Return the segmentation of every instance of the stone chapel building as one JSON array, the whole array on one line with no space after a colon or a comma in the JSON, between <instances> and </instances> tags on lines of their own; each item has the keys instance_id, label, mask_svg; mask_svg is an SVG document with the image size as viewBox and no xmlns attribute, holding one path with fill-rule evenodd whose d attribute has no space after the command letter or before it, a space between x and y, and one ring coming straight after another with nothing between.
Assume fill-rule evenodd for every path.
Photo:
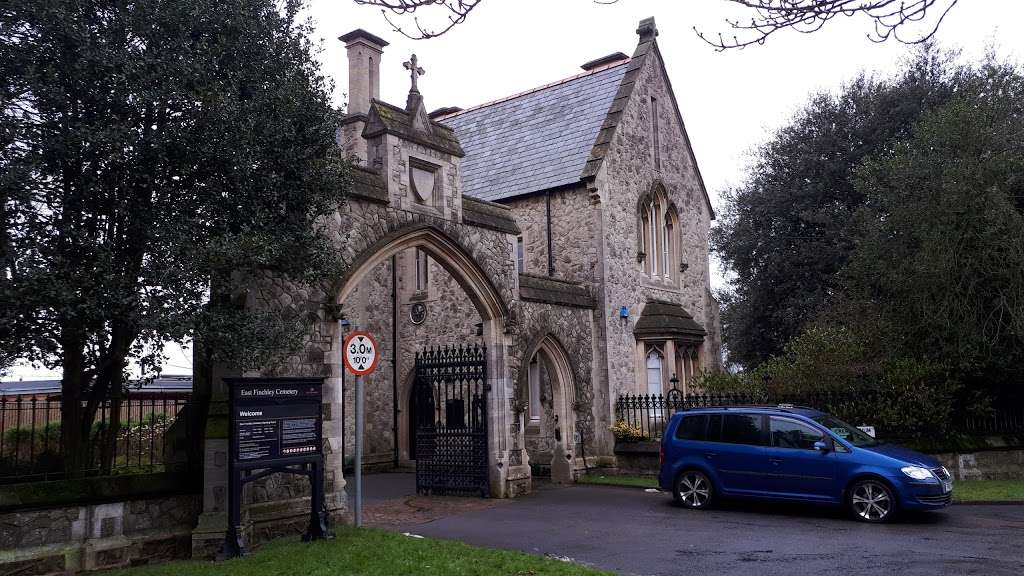
<instances>
[{"instance_id":1,"label":"stone chapel building","mask_svg":"<svg viewBox=\"0 0 1024 576\"><path fill-rule=\"evenodd\" d=\"M511 345L523 354L516 397L525 400L525 444L535 471L548 465L555 447L554 431L567 416L554 413L551 349L565 352L575 374L575 394L565 394L568 403L582 392L589 398L595 425L592 454L609 454L610 403L622 392L663 393L674 375L683 391L703 367L719 367L719 311L709 287L708 228L714 217L655 38L657 31L651 18L640 23L638 45L632 58L620 52L582 64L583 73L470 109L441 108L427 114L417 88L403 108L378 100L380 61L386 41L359 30L341 37L349 50L349 113L343 132L342 145L370 172L383 175L406 208L427 215L452 208L461 196L464 219L509 235L509 253L494 255L518 273L518 299L529 308L544 309ZM427 347L480 342L480 315L457 282L424 249L403 250L368 276L344 303L349 322L379 335L386 359L397 340L397 362L373 376L371 454L381 461L391 461L397 445L399 463L410 459L409 422L398 420L398 442L393 439L392 382L397 382L399 413L406 412L415 352ZM386 136L410 139L418 149L398 155Z\"/></svg>"},{"instance_id":2,"label":"stone chapel building","mask_svg":"<svg viewBox=\"0 0 1024 576\"><path fill-rule=\"evenodd\" d=\"M407 465L415 461L416 355L434 347L486 346L487 454L491 496L505 497L528 491L535 474L570 482L586 457L590 465L613 458L614 401L623 393L664 393L674 377L685 393L700 370L720 367L719 306L710 292L708 231L714 216L658 46L654 19L642 20L632 57L619 52L583 64L581 74L469 109L441 108L428 113L415 81L422 71L414 57L404 64L413 86L404 105L379 99L380 72L400 73L399 64L381 66L385 40L359 29L342 36L349 58L348 109L339 131L339 143L356 165L351 196L330 226L349 267L330 295L269 281L249 292L249 305L314 311L317 317L305 353L260 375L324 375L328 508L339 514L346 508L341 469L353 452L353 386L341 367L338 333L358 328L376 335L382 358L375 373L366 378L365 464ZM217 497L217 464L209 464L204 514L213 514L222 503ZM208 462L215 462L224 445L207 438ZM274 495L257 491L250 504L269 501ZM339 304L344 320L337 323L329 308Z\"/></svg>"}]
</instances>

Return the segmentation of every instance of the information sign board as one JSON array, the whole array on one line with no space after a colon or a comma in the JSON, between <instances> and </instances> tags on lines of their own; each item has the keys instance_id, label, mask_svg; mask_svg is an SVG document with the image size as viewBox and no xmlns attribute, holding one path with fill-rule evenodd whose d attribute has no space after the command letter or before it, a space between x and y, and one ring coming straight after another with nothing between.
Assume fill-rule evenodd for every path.
<instances>
[{"instance_id":1,"label":"information sign board","mask_svg":"<svg viewBox=\"0 0 1024 576\"><path fill-rule=\"evenodd\" d=\"M303 539L312 540L332 537L324 504L324 460L322 452L322 378L227 378L225 382L229 390L229 459L228 527L222 557L229 558L245 554L245 546L241 524L241 495L244 484L278 472L308 477L311 487L311 504L309 525Z\"/></svg>"},{"instance_id":2,"label":"information sign board","mask_svg":"<svg viewBox=\"0 0 1024 576\"><path fill-rule=\"evenodd\" d=\"M321 415L322 381L318 379L290 380L276 380L251 379L233 381L232 394L233 437L235 450L233 456L238 463L259 463L306 455L320 455L322 420Z\"/></svg>"}]
</instances>

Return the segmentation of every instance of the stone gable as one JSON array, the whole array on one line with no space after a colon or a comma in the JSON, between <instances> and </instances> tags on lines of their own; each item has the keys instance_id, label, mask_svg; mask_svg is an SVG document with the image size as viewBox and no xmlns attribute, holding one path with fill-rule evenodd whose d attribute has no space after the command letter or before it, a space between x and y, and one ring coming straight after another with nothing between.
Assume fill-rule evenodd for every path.
<instances>
[{"instance_id":1,"label":"stone gable","mask_svg":"<svg viewBox=\"0 0 1024 576\"><path fill-rule=\"evenodd\" d=\"M623 81L630 83L627 100L613 105L614 131L601 155L601 163L593 185L601 203L603 246L604 307L610 396L639 392L637 362L610 359L633 359L636 354L635 325L646 303L655 300L680 304L717 342L719 330L717 313L710 313L708 235L712 213L682 124L675 110L674 99L656 43L641 43ZM638 262L638 253L642 251L637 211L640 198L659 183L678 212L681 242L677 261L669 264L685 268L676 283L654 280L647 276ZM660 145L660 166L655 166L651 98L657 101L659 108L658 141ZM701 349L705 366L717 367L717 347L709 344L710 338ZM620 307L628 308L629 318L620 318Z\"/></svg>"}]
</instances>

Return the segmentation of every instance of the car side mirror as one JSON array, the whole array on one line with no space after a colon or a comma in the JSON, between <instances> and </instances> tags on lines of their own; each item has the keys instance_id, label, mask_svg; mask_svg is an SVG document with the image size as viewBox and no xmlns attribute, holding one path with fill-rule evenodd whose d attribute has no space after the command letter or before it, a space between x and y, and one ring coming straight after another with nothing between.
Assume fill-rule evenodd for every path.
<instances>
[{"instance_id":1,"label":"car side mirror","mask_svg":"<svg viewBox=\"0 0 1024 576\"><path fill-rule=\"evenodd\" d=\"M819 440L814 443L814 450L821 452L828 452L830 449L829 444L824 441Z\"/></svg>"}]
</instances>

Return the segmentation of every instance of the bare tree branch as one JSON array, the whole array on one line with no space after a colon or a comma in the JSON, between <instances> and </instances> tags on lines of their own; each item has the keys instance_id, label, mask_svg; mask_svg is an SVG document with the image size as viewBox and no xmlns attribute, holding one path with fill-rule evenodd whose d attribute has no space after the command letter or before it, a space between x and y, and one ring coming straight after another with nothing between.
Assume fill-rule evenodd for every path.
<instances>
[{"instance_id":1,"label":"bare tree branch","mask_svg":"<svg viewBox=\"0 0 1024 576\"><path fill-rule=\"evenodd\" d=\"M482 0L353 0L360 5L379 6L385 19L395 32L414 40L428 39L442 35L464 21L469 14ZM422 25L416 12L429 7L438 7L444 15L440 28ZM412 14L416 31L411 33L399 26L392 18L396 16L407 16Z\"/></svg>"},{"instance_id":2,"label":"bare tree branch","mask_svg":"<svg viewBox=\"0 0 1024 576\"><path fill-rule=\"evenodd\" d=\"M852 17L856 15L865 15L873 22L873 30L866 35L870 41L878 43L893 39L904 44L915 44L925 42L934 36L945 17L959 0L727 0L754 11L754 15L749 22L726 19L727 24L737 33L728 38L719 33L716 38L710 38L694 27L695 33L703 40L720 51L735 48L743 48L754 44L762 45L770 35L784 29L792 29L802 33L812 33L818 31L829 21L838 16ZM901 36L900 32L926 20L930 15L938 17L926 24L925 30L913 37Z\"/></svg>"},{"instance_id":3,"label":"bare tree branch","mask_svg":"<svg viewBox=\"0 0 1024 576\"><path fill-rule=\"evenodd\" d=\"M947 14L960 0L725 0L749 9L754 13L749 21L725 19L735 33L729 38L719 33L716 38L709 37L695 27L698 36L719 51L763 44L769 36L783 29L792 29L805 34L816 32L836 16L866 16L872 21L872 29L866 36L873 42L885 42L891 38L906 44L922 43L933 37ZM353 0L358 4L379 7L385 19L394 31L414 40L434 38L445 33L466 20L470 12L484 0ZM439 25L422 25L418 13L431 10L442 15ZM408 31L399 26L396 17L412 16L415 30ZM917 32L919 23L925 31L904 36L900 33L912 28ZM616 4L620 0L591 0L598 5Z\"/></svg>"},{"instance_id":4,"label":"bare tree branch","mask_svg":"<svg viewBox=\"0 0 1024 576\"><path fill-rule=\"evenodd\" d=\"M470 12L479 5L482 0L354 0L356 4L380 7L385 19L395 32L414 40L419 40L433 38L444 34L457 25L465 21ZM432 12L440 12L443 16L440 27L421 24L416 11L424 11L432 7L437 8ZM416 30L412 32L407 31L397 24L393 18L407 16L413 16L413 20ZM608 5L616 3L620 0L591 0L596 4Z\"/></svg>"}]
</instances>

